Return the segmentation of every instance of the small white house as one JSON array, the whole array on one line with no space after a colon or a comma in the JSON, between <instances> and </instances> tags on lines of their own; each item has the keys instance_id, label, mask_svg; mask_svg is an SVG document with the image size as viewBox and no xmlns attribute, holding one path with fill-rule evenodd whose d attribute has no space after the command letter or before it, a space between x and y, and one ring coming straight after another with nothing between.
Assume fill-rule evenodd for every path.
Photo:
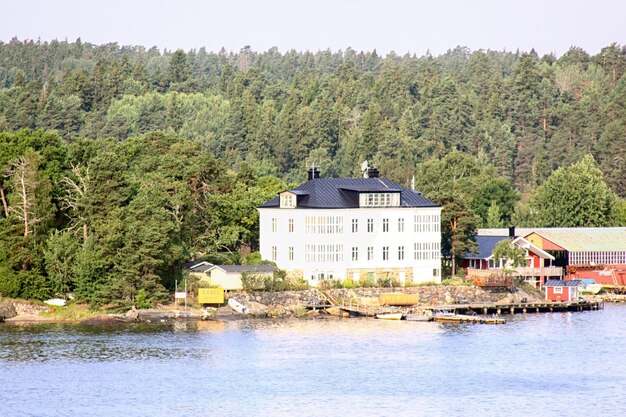
<instances>
[{"instance_id":1,"label":"small white house","mask_svg":"<svg viewBox=\"0 0 626 417\"><path fill-rule=\"evenodd\" d=\"M324 279L351 279L355 281L367 279L393 279L400 283L441 282L441 243L440 221L441 207L424 197L421 193L404 187L388 179L379 177L376 170L370 169L367 178L319 178L318 170L309 170L309 180L296 188L284 191L258 208L260 215L260 251L263 258L275 262L277 266L295 278L304 277L313 287Z\"/></svg>"},{"instance_id":2,"label":"small white house","mask_svg":"<svg viewBox=\"0 0 626 417\"><path fill-rule=\"evenodd\" d=\"M207 271L208 275L208 284L219 286L225 290L238 290L242 289L242 273L251 273L266 276L271 276L275 269L270 265L214 265Z\"/></svg>"}]
</instances>

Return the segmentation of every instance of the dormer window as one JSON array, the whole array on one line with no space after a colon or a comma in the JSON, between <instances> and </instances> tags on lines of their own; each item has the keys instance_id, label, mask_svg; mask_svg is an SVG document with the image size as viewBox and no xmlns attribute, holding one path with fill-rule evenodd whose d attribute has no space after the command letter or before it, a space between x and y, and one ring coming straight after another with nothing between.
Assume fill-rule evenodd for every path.
<instances>
[{"instance_id":1,"label":"dormer window","mask_svg":"<svg viewBox=\"0 0 626 417\"><path fill-rule=\"evenodd\" d=\"M288 192L284 192L280 194L280 208L295 208L296 206L296 195L292 193Z\"/></svg>"},{"instance_id":2,"label":"dormer window","mask_svg":"<svg viewBox=\"0 0 626 417\"><path fill-rule=\"evenodd\" d=\"M396 192L388 192L386 193L362 193L359 195L360 205L362 207L398 207L400 204L400 193Z\"/></svg>"}]
</instances>

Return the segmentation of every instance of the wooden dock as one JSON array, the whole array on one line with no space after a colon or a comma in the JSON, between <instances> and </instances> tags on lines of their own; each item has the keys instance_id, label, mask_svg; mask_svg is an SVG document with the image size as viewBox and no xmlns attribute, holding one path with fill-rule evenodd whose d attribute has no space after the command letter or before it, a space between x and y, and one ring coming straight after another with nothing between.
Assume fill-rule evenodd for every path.
<instances>
[{"instance_id":1,"label":"wooden dock","mask_svg":"<svg viewBox=\"0 0 626 417\"><path fill-rule=\"evenodd\" d=\"M392 308L384 306L368 306L351 302L341 302L325 295L323 302L318 305L310 305L305 308L325 310L331 306L338 311L343 311L346 316L367 317L374 317L380 314L398 313L409 314L417 309L424 313L433 315L435 321L444 322L469 323L503 324L505 320L498 316L509 314L519 314L599 310L604 308L604 301L580 301L562 302L540 301L508 303L476 303L433 305L418 305L400 308ZM437 313L442 311L450 312L447 320L444 315L437 321ZM453 319L449 319L452 316L458 316Z\"/></svg>"},{"instance_id":2,"label":"wooden dock","mask_svg":"<svg viewBox=\"0 0 626 417\"><path fill-rule=\"evenodd\" d=\"M538 313L568 311L578 311L599 310L604 308L604 303L600 301L583 301L559 302L541 301L543 302L497 303L482 303L456 304L432 306L420 306L421 309L433 311L440 310L446 310L458 314L476 314L489 315Z\"/></svg>"}]
</instances>

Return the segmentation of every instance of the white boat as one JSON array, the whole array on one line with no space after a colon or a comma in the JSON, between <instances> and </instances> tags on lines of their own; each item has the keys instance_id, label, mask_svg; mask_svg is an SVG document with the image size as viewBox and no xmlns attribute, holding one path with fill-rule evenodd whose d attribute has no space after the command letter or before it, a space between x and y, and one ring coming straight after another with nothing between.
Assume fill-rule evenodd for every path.
<instances>
[{"instance_id":1,"label":"white boat","mask_svg":"<svg viewBox=\"0 0 626 417\"><path fill-rule=\"evenodd\" d=\"M49 305L56 306L65 306L66 304L66 300L58 298L53 298L55 299L51 299L44 301L44 303Z\"/></svg>"},{"instance_id":2,"label":"white boat","mask_svg":"<svg viewBox=\"0 0 626 417\"><path fill-rule=\"evenodd\" d=\"M408 314L404 319L408 321L414 321L429 322L434 320L434 319L432 315L424 314Z\"/></svg>"},{"instance_id":3,"label":"white boat","mask_svg":"<svg viewBox=\"0 0 626 417\"><path fill-rule=\"evenodd\" d=\"M231 297L228 301L228 303L229 307L235 311L242 314L248 314L248 307L245 306L236 300L232 298Z\"/></svg>"},{"instance_id":4,"label":"white boat","mask_svg":"<svg viewBox=\"0 0 626 417\"><path fill-rule=\"evenodd\" d=\"M378 314L377 313L376 318L380 319L389 320L402 320L403 316L403 314L401 313L390 313L386 314Z\"/></svg>"}]
</instances>

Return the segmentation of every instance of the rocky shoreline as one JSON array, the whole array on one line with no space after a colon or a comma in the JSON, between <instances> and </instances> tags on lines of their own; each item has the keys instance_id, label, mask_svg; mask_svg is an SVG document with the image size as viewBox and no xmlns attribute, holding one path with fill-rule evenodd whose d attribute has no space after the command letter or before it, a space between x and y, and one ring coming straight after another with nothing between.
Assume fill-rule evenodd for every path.
<instances>
[{"instance_id":1,"label":"rocky shoreline","mask_svg":"<svg viewBox=\"0 0 626 417\"><path fill-rule=\"evenodd\" d=\"M320 316L320 309L311 310L310 306L327 304L328 299L349 301L358 304L370 303L382 294L389 293L409 294L419 301L416 305L404 307L392 307L391 311L408 312L427 306L461 303L505 303L523 300L532 301L542 301L543 295L540 291L527 292L517 287L514 292L509 288L485 288L469 286L424 286L422 287L332 289L326 290L312 289L297 291L267 292L239 292L227 293L227 298L233 298L248 307L249 314L245 315L234 312L226 306L213 309L195 309L181 310L173 309L169 306L161 306L155 309L133 309L123 314L102 314L80 319L74 319L53 315L52 307L32 302L6 299L0 301L0 321L15 322L70 322L86 324L108 324L124 322L160 322L176 320L229 320L247 317L260 318L303 317ZM41 315L46 312L51 314Z\"/></svg>"}]
</instances>

